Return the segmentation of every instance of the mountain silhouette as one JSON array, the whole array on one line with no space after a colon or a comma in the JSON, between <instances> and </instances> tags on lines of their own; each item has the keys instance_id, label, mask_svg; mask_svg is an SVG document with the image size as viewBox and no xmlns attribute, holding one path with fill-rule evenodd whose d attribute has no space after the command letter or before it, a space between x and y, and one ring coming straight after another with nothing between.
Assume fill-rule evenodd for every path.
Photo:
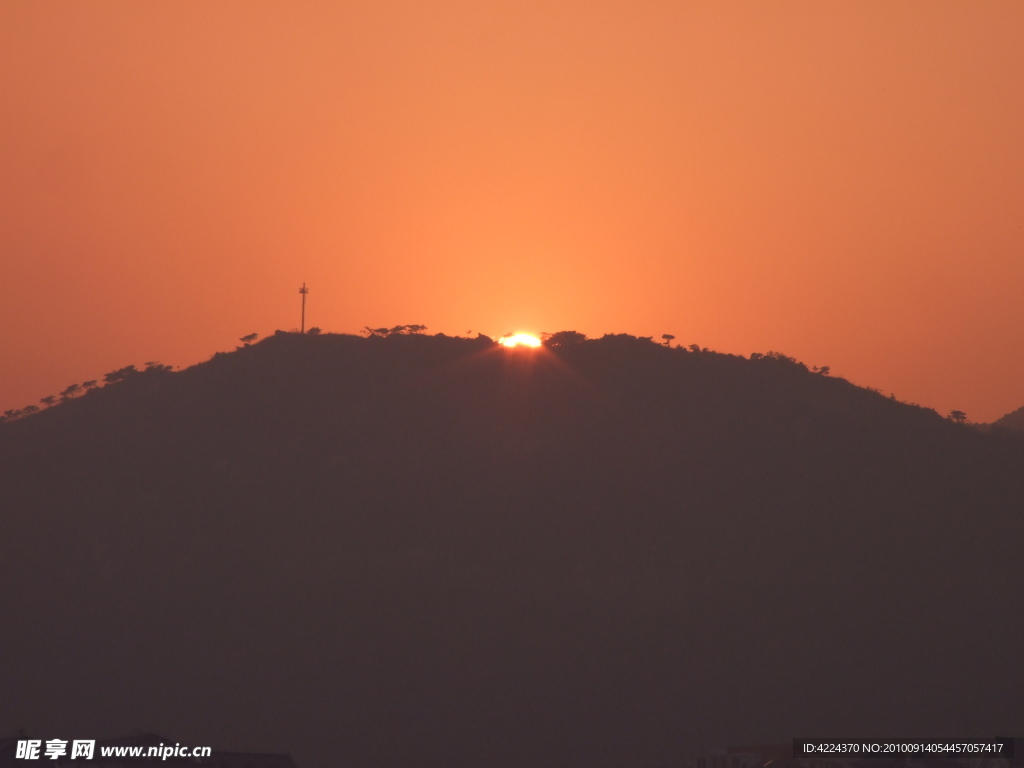
<instances>
[{"instance_id":1,"label":"mountain silhouette","mask_svg":"<svg viewBox=\"0 0 1024 768\"><path fill-rule=\"evenodd\" d=\"M1014 411L1005 415L993 422L992 427L1020 431L1024 431L1024 406Z\"/></svg>"},{"instance_id":2,"label":"mountain silhouette","mask_svg":"<svg viewBox=\"0 0 1024 768\"><path fill-rule=\"evenodd\" d=\"M683 766L691 749L725 743L775 743L803 735L960 737L1014 732L1024 720L1024 439L1008 431L985 434L808 368L780 354L745 357L673 348L622 334L592 340L558 333L540 350L506 349L489 339L403 334L371 336L280 334L182 371L131 371L104 387L0 427L0 617L0 724L53 738L95 738L140 729L179 734L195 743L292 754L299 766Z\"/></svg>"}]
</instances>

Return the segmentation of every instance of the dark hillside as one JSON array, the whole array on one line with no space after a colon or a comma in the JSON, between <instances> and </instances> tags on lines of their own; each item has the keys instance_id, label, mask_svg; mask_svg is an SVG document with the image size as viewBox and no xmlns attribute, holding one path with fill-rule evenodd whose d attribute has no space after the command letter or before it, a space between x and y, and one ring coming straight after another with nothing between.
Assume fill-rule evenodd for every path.
<instances>
[{"instance_id":1,"label":"dark hillside","mask_svg":"<svg viewBox=\"0 0 1024 768\"><path fill-rule=\"evenodd\" d=\"M992 427L1020 431L1024 431L1024 406L994 421Z\"/></svg>"},{"instance_id":2,"label":"dark hillside","mask_svg":"<svg viewBox=\"0 0 1024 768\"><path fill-rule=\"evenodd\" d=\"M506 350L489 340L406 335L377 338L281 334L181 372L146 371L30 417L0 425L0 584L0 723L47 735L89 738L139 729L187 735L197 743L291 752L300 766L678 766L697 744L774 742L804 734L960 736L1018 732L1024 719L1024 441L1011 434L983 434L773 355L755 359L673 349L623 335L532 350Z\"/></svg>"}]
</instances>

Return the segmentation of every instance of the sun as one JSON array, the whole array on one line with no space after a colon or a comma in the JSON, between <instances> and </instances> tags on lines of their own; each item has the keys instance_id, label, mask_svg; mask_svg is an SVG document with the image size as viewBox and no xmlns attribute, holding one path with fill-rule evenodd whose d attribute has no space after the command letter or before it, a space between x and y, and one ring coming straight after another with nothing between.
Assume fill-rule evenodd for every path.
<instances>
[{"instance_id":1,"label":"sun","mask_svg":"<svg viewBox=\"0 0 1024 768\"><path fill-rule=\"evenodd\" d=\"M541 346L541 340L535 336L524 333L516 333L500 338L499 343L507 347L519 347L519 346L536 348Z\"/></svg>"}]
</instances>

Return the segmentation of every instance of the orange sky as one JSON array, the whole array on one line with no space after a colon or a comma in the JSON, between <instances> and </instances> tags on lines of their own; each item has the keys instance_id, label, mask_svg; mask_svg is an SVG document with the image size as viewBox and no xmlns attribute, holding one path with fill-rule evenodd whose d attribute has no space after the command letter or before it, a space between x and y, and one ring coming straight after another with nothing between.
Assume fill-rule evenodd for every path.
<instances>
[{"instance_id":1,"label":"orange sky","mask_svg":"<svg viewBox=\"0 0 1024 768\"><path fill-rule=\"evenodd\" d=\"M87 2L0 0L0 412L130 363L192 364L235 345L240 335L298 326L299 284L310 283L309 322L331 332L416 322L446 333L575 330L675 337L725 352L780 351L910 401L988 421L1024 404L1024 1L729 0L521 0L306 0L91 0Z\"/></svg>"}]
</instances>

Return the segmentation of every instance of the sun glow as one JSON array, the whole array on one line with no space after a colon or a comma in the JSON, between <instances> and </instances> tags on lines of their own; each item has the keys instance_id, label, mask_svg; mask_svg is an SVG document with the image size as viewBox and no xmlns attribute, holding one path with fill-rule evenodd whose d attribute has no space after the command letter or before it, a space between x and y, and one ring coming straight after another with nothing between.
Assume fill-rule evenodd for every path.
<instances>
[{"instance_id":1,"label":"sun glow","mask_svg":"<svg viewBox=\"0 0 1024 768\"><path fill-rule=\"evenodd\" d=\"M522 346L536 348L541 346L541 340L532 335L523 333L517 333L500 338L498 342L507 347L515 347Z\"/></svg>"}]
</instances>

